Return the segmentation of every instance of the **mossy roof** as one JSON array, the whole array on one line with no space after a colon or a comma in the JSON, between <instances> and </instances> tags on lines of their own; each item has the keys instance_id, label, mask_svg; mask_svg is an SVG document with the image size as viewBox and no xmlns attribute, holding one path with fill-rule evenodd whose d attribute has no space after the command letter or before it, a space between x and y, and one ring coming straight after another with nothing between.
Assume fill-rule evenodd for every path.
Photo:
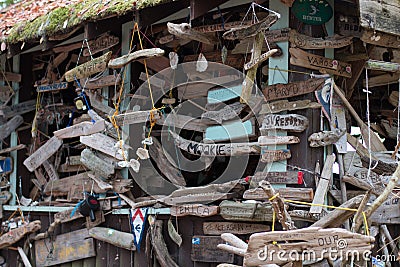
<instances>
[{"instance_id":1,"label":"mossy roof","mask_svg":"<svg viewBox=\"0 0 400 267\"><path fill-rule=\"evenodd\" d=\"M172 0L71 0L30 0L28 1L22 1L8 7L0 11L0 39L5 42L12 43L23 41L36 40L43 36L50 36L68 32L84 22L98 20L106 17L123 15L135 8L140 9L157 5L163 2L167 2Z\"/></svg>"}]
</instances>

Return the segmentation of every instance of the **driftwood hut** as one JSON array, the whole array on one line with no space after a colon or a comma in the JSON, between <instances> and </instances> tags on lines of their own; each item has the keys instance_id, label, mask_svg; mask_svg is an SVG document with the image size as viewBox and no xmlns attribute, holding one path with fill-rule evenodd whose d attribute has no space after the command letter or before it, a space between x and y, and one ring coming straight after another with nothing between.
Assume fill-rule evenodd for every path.
<instances>
[{"instance_id":1,"label":"driftwood hut","mask_svg":"<svg viewBox=\"0 0 400 267\"><path fill-rule=\"evenodd\" d=\"M0 10L0 175L0 217L2 224L0 239L0 266L207 266L284 266L299 265L330 266L362 264L398 266L400 210L398 199L399 119L400 24L398 14L399 4L394 2L339 0L204 1L196 0L89 1L73 0L44 1L21 1Z\"/></svg>"}]
</instances>

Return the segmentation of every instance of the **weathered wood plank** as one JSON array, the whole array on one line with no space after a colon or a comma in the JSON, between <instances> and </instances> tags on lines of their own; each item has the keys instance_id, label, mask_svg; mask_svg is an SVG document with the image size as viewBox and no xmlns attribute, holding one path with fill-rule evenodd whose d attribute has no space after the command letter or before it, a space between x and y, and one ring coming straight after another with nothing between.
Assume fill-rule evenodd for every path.
<instances>
[{"instance_id":1,"label":"weathered wood plank","mask_svg":"<svg viewBox=\"0 0 400 267\"><path fill-rule=\"evenodd\" d=\"M0 237L0 249L2 249L10 246L14 244L20 240L26 235L30 233L33 233L41 229L41 221L37 220L26 224L20 227L10 230L6 233L5 233L1 236Z\"/></svg>"},{"instance_id":2,"label":"weathered wood plank","mask_svg":"<svg viewBox=\"0 0 400 267\"><path fill-rule=\"evenodd\" d=\"M305 49L316 49L335 48L339 48L347 46L352 44L352 36L347 37L339 36L340 35L329 36L322 38L316 38L312 37L299 33L295 30L293 28L290 32L289 42L290 40L292 47L297 47Z\"/></svg>"},{"instance_id":3,"label":"weathered wood plank","mask_svg":"<svg viewBox=\"0 0 400 267\"><path fill-rule=\"evenodd\" d=\"M246 106L242 104L237 102L236 103L228 105L219 110L211 111L207 111L201 115L202 120L203 119L207 119L212 120L220 124L224 121L230 120L236 118L238 118L238 116L245 107Z\"/></svg>"},{"instance_id":4,"label":"weathered wood plank","mask_svg":"<svg viewBox=\"0 0 400 267\"><path fill-rule=\"evenodd\" d=\"M170 214L173 216L179 217L186 216L207 217L213 216L218 214L219 210L219 206L212 206L200 204L188 204L184 205L174 206L170 207Z\"/></svg>"},{"instance_id":5,"label":"weathered wood plank","mask_svg":"<svg viewBox=\"0 0 400 267\"><path fill-rule=\"evenodd\" d=\"M219 156L234 156L250 154L259 154L260 152L259 146L257 142L249 143L234 143L216 144L212 144L200 143L193 141L184 139L175 133L174 132L170 132L175 140L175 144L181 149L191 154L201 156L206 156L210 157Z\"/></svg>"},{"instance_id":6,"label":"weathered wood plank","mask_svg":"<svg viewBox=\"0 0 400 267\"><path fill-rule=\"evenodd\" d=\"M303 201L307 201L307 202L312 200L314 195L313 192L312 188L293 188L287 187L285 188L279 188L276 190L280 195L282 197L286 199L292 200ZM261 188L255 188L253 189L249 189L244 192L243 197L245 199L259 200L264 201L268 199L268 197L264 190Z\"/></svg>"},{"instance_id":7,"label":"weathered wood plank","mask_svg":"<svg viewBox=\"0 0 400 267\"><path fill-rule=\"evenodd\" d=\"M75 79L79 79L89 77L89 76L103 71L106 69L107 65L111 58L112 53L111 51L99 57L87 62L80 65L66 72L64 76L67 82L75 81L73 80Z\"/></svg>"},{"instance_id":8,"label":"weathered wood plank","mask_svg":"<svg viewBox=\"0 0 400 267\"><path fill-rule=\"evenodd\" d=\"M304 116L296 114L288 114L280 115L270 114L266 114L263 119L261 127L260 126L260 131L278 131L280 130L292 132L302 132L307 128L309 123L307 118Z\"/></svg>"},{"instance_id":9,"label":"weathered wood plank","mask_svg":"<svg viewBox=\"0 0 400 267\"><path fill-rule=\"evenodd\" d=\"M10 106L4 106L0 107L0 116L4 116L3 117L8 119L9 118L15 117L15 116L24 114L32 111L35 110L36 106L36 100L29 100L24 102L23 102Z\"/></svg>"},{"instance_id":10,"label":"weathered wood plank","mask_svg":"<svg viewBox=\"0 0 400 267\"><path fill-rule=\"evenodd\" d=\"M0 86L0 101L4 103L9 101L13 94L14 94L14 90L9 86Z\"/></svg>"},{"instance_id":11,"label":"weathered wood plank","mask_svg":"<svg viewBox=\"0 0 400 267\"><path fill-rule=\"evenodd\" d=\"M4 124L0 126L0 140L4 140L6 138L17 128L23 123L23 119L22 116L18 115L8 121Z\"/></svg>"},{"instance_id":12,"label":"weathered wood plank","mask_svg":"<svg viewBox=\"0 0 400 267\"><path fill-rule=\"evenodd\" d=\"M277 145L283 145L300 143L300 139L298 137L292 136L259 136L258 138L258 142L260 146Z\"/></svg>"},{"instance_id":13,"label":"weathered wood plank","mask_svg":"<svg viewBox=\"0 0 400 267\"><path fill-rule=\"evenodd\" d=\"M52 266L87 258L96 256L96 252L93 238L90 238L89 234L87 229L83 229L64 234L57 235L53 241L47 239L35 241L35 250L36 266ZM52 257L47 257L49 253L48 248L48 243L51 242L53 250Z\"/></svg>"},{"instance_id":14,"label":"weathered wood plank","mask_svg":"<svg viewBox=\"0 0 400 267\"><path fill-rule=\"evenodd\" d=\"M106 178L111 175L115 173L114 165L110 162L102 159L94 154L91 150L86 148L81 153L81 157L80 159L83 165L87 167L89 169L102 176Z\"/></svg>"},{"instance_id":15,"label":"weathered wood plank","mask_svg":"<svg viewBox=\"0 0 400 267\"><path fill-rule=\"evenodd\" d=\"M118 142L116 140L112 138L100 133L96 133L88 136L81 136L79 141L83 144L99 151L115 158L119 160L124 160L123 156L118 152L120 150L120 146L116 146L114 145ZM128 149L127 145L123 145L124 150Z\"/></svg>"},{"instance_id":16,"label":"weathered wood plank","mask_svg":"<svg viewBox=\"0 0 400 267\"><path fill-rule=\"evenodd\" d=\"M300 171L300 176L298 171L275 172L268 171L270 172L258 172L251 176L250 183L250 188L256 188L259 186L259 182L263 181L267 181L272 184L302 184L302 179L300 178L302 173Z\"/></svg>"},{"instance_id":17,"label":"weathered wood plank","mask_svg":"<svg viewBox=\"0 0 400 267\"><path fill-rule=\"evenodd\" d=\"M310 108L311 109L318 108L322 107L320 106L322 105L316 102L311 102L311 100L301 100L293 101L289 102L288 100L280 100L266 104L263 104L259 113L260 114L265 114L278 113L284 111L290 111Z\"/></svg>"},{"instance_id":18,"label":"weathered wood plank","mask_svg":"<svg viewBox=\"0 0 400 267\"><path fill-rule=\"evenodd\" d=\"M192 29L190 24L186 23L176 24L169 22L167 24L168 32L173 35L179 38L192 40L207 44L214 44L218 42L215 36L213 35L209 35Z\"/></svg>"},{"instance_id":19,"label":"weathered wood plank","mask_svg":"<svg viewBox=\"0 0 400 267\"><path fill-rule=\"evenodd\" d=\"M272 208L270 204L258 203L244 203L233 201L222 201L219 206L220 210L220 214L225 220L238 221L261 222L268 221L272 221L272 212L273 214Z\"/></svg>"},{"instance_id":20,"label":"weathered wood plank","mask_svg":"<svg viewBox=\"0 0 400 267\"><path fill-rule=\"evenodd\" d=\"M400 76L400 74L396 73L386 73L386 74L370 77L369 76L368 83L368 87L373 88L371 87L386 86L390 84L398 83ZM366 86L366 81L367 80L363 79L363 86Z\"/></svg>"},{"instance_id":21,"label":"weathered wood plank","mask_svg":"<svg viewBox=\"0 0 400 267\"><path fill-rule=\"evenodd\" d=\"M59 176L55 169L54 165L47 160L43 162L43 167L47 174L48 178L49 181L58 180L59 178Z\"/></svg>"},{"instance_id":22,"label":"weathered wood plank","mask_svg":"<svg viewBox=\"0 0 400 267\"><path fill-rule=\"evenodd\" d=\"M234 259L234 254L218 249L217 245L223 242L220 236L198 236L196 235L192 237L192 244L191 257L192 261L209 262L224 262L233 263Z\"/></svg>"},{"instance_id":23,"label":"weathered wood plank","mask_svg":"<svg viewBox=\"0 0 400 267\"><path fill-rule=\"evenodd\" d=\"M360 10L360 25L363 27L372 29L396 35L400 35L400 29L399 31L400 24L400 20L398 16L400 9L400 4L396 1L387 1L367 0L363 0L359 2Z\"/></svg>"},{"instance_id":24,"label":"weathered wood plank","mask_svg":"<svg viewBox=\"0 0 400 267\"><path fill-rule=\"evenodd\" d=\"M251 59L250 62L246 63L244 66L244 70L249 70L253 68L257 68L259 65L267 60L280 50L277 49L272 49L267 52L260 55Z\"/></svg>"},{"instance_id":25,"label":"weathered wood plank","mask_svg":"<svg viewBox=\"0 0 400 267\"><path fill-rule=\"evenodd\" d=\"M399 37L395 35L387 34L383 32L380 32L372 30L362 29L362 34L360 38L363 42L375 45L377 46L395 48L400 48Z\"/></svg>"},{"instance_id":26,"label":"weathered wood plank","mask_svg":"<svg viewBox=\"0 0 400 267\"><path fill-rule=\"evenodd\" d=\"M113 117L113 118L118 126L128 125L132 124L143 123L150 121L150 117L151 115L154 120L158 120L162 118L161 113L157 110L145 110L141 111L128 111L125 113L120 114Z\"/></svg>"},{"instance_id":27,"label":"weathered wood plank","mask_svg":"<svg viewBox=\"0 0 400 267\"><path fill-rule=\"evenodd\" d=\"M60 139L63 139L76 137L84 135L89 135L100 132L105 130L105 121L103 120L99 120L94 123L90 122L82 122L60 130L54 132L54 136L55 136Z\"/></svg>"},{"instance_id":28,"label":"weathered wood plank","mask_svg":"<svg viewBox=\"0 0 400 267\"><path fill-rule=\"evenodd\" d=\"M20 144L18 145L13 147L1 149L0 152L0 154L5 154L13 151L20 150L26 148L26 145L24 144Z\"/></svg>"},{"instance_id":29,"label":"weathered wood plank","mask_svg":"<svg viewBox=\"0 0 400 267\"><path fill-rule=\"evenodd\" d=\"M21 79L22 75L20 74L8 72L2 72L0 76L0 81L17 82L17 83L21 82Z\"/></svg>"},{"instance_id":30,"label":"weathered wood plank","mask_svg":"<svg viewBox=\"0 0 400 267\"><path fill-rule=\"evenodd\" d=\"M262 148L261 151L261 157L260 161L266 163L270 163L272 162L285 160L291 158L291 151L288 149L272 150L268 150L264 148Z\"/></svg>"},{"instance_id":31,"label":"weathered wood plank","mask_svg":"<svg viewBox=\"0 0 400 267\"><path fill-rule=\"evenodd\" d=\"M366 61L366 66L365 66L367 69L374 70L390 72L399 72L400 70L400 63L382 61L374 60L370 59Z\"/></svg>"},{"instance_id":32,"label":"weathered wood plank","mask_svg":"<svg viewBox=\"0 0 400 267\"><path fill-rule=\"evenodd\" d=\"M204 234L209 235L219 235L224 233L241 234L250 234L258 232L270 231L270 226L261 224L242 223L236 222L204 222L203 225L203 230Z\"/></svg>"},{"instance_id":33,"label":"weathered wood plank","mask_svg":"<svg viewBox=\"0 0 400 267\"><path fill-rule=\"evenodd\" d=\"M126 249L131 251L135 251L136 250L136 246L134 244L134 237L132 233L128 233L115 230L116 229L101 227L94 227L89 230L89 235L94 238L98 240L112 244L114 246Z\"/></svg>"},{"instance_id":34,"label":"weathered wood plank","mask_svg":"<svg viewBox=\"0 0 400 267\"><path fill-rule=\"evenodd\" d=\"M108 68L112 68L113 69L117 68L121 68L133 61L137 60L163 56L165 51L163 49L157 48L149 48L151 49L146 49L138 50L134 52L128 54L114 59L111 59L108 64Z\"/></svg>"},{"instance_id":35,"label":"weathered wood plank","mask_svg":"<svg viewBox=\"0 0 400 267\"><path fill-rule=\"evenodd\" d=\"M183 129L200 132L206 132L207 129L209 125L213 125L215 123L210 120L196 119L195 119L189 116L178 114L174 114L170 113L167 117L163 117L155 122L158 125L162 125L168 127Z\"/></svg>"},{"instance_id":36,"label":"weathered wood plank","mask_svg":"<svg viewBox=\"0 0 400 267\"><path fill-rule=\"evenodd\" d=\"M332 168L336 158L334 154L332 154L327 156L325 162L317 188L315 194L315 196L312 203L318 205L319 205L323 204L325 199L328 188L333 171ZM314 214L315 213L321 213L322 211L322 206L311 206L310 211L310 213Z\"/></svg>"},{"instance_id":37,"label":"weathered wood plank","mask_svg":"<svg viewBox=\"0 0 400 267\"><path fill-rule=\"evenodd\" d=\"M270 14L264 19L258 22L251 25L243 26L235 28L233 28L227 31L223 34L223 38L227 40L243 39L254 36L258 33L259 33L266 30L271 26L279 19L277 15L275 14Z\"/></svg>"},{"instance_id":38,"label":"weathered wood plank","mask_svg":"<svg viewBox=\"0 0 400 267\"><path fill-rule=\"evenodd\" d=\"M37 168L45 161L53 155L60 148L63 143L63 141L54 136L51 138L43 145L38 149L23 162L23 163L31 173L33 171Z\"/></svg>"},{"instance_id":39,"label":"weathered wood plank","mask_svg":"<svg viewBox=\"0 0 400 267\"><path fill-rule=\"evenodd\" d=\"M290 48L289 51L291 55L290 63L294 65L316 70L323 71L330 74L341 76L348 78L351 78L352 75L351 64L328 58L308 53L300 49L296 48Z\"/></svg>"},{"instance_id":40,"label":"weathered wood plank","mask_svg":"<svg viewBox=\"0 0 400 267\"><path fill-rule=\"evenodd\" d=\"M63 223L75 220L76 219L84 217L79 212L75 212L74 211L76 209L72 208L70 209L56 213L55 215L54 213L54 220L57 221L57 220L61 222L59 223ZM74 214L72 216L73 211L74 212Z\"/></svg>"},{"instance_id":41,"label":"weathered wood plank","mask_svg":"<svg viewBox=\"0 0 400 267\"><path fill-rule=\"evenodd\" d=\"M319 89L324 85L325 79L307 79L309 80L296 82L285 84L279 84L271 85L266 87L262 90L265 97L267 101L282 99L290 97L302 95L313 92Z\"/></svg>"},{"instance_id":42,"label":"weathered wood plank","mask_svg":"<svg viewBox=\"0 0 400 267\"><path fill-rule=\"evenodd\" d=\"M99 36L94 40L89 41L90 53L88 48L83 49L83 56L89 56L101 52L114 46L118 44L119 42L119 38L108 33L105 33Z\"/></svg>"}]
</instances>

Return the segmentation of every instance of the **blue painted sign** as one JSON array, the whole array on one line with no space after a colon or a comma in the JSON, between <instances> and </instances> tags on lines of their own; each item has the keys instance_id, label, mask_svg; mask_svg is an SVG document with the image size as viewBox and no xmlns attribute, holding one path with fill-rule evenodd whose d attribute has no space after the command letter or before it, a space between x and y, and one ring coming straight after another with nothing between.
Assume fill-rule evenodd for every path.
<instances>
[{"instance_id":1,"label":"blue painted sign","mask_svg":"<svg viewBox=\"0 0 400 267\"><path fill-rule=\"evenodd\" d=\"M66 82L62 82L60 83L56 83L45 85L39 85L37 88L37 92L47 92L63 90L68 88L68 83Z\"/></svg>"},{"instance_id":2,"label":"blue painted sign","mask_svg":"<svg viewBox=\"0 0 400 267\"><path fill-rule=\"evenodd\" d=\"M7 174L12 172L13 165L12 163L12 159L11 157L7 157L7 158L0 160L0 174Z\"/></svg>"}]
</instances>

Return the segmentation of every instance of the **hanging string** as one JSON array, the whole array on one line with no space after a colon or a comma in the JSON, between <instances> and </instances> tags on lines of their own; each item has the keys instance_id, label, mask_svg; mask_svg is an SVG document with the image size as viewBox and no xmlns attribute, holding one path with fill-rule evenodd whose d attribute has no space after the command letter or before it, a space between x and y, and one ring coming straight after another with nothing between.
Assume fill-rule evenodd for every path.
<instances>
[{"instance_id":1,"label":"hanging string","mask_svg":"<svg viewBox=\"0 0 400 267\"><path fill-rule=\"evenodd\" d=\"M398 92L398 97L397 114L397 137L396 135L397 139L397 144L399 144L400 139L399 134L400 136L400 79L399 77L398 84L399 89Z\"/></svg>"},{"instance_id":2,"label":"hanging string","mask_svg":"<svg viewBox=\"0 0 400 267\"><path fill-rule=\"evenodd\" d=\"M367 181L371 184L372 184L372 180L370 179L372 164L372 160L371 141L371 128L370 115L369 96L370 92L369 90L368 75L368 71L369 70L365 69L366 81L366 88L365 90L366 94L366 98L367 104L366 102L367 114L366 112L367 117L368 135L368 145L369 161L369 165L367 175Z\"/></svg>"}]
</instances>

